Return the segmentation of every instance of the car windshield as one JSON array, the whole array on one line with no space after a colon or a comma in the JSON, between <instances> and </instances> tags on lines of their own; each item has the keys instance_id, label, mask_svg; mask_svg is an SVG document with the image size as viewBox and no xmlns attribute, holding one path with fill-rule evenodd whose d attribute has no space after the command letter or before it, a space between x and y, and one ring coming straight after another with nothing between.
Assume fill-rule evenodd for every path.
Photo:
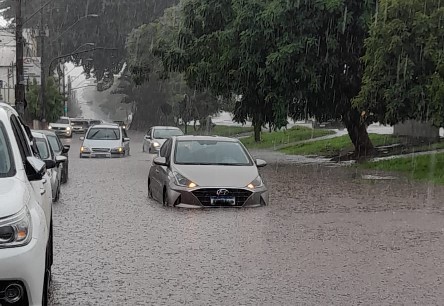
<instances>
[{"instance_id":1,"label":"car windshield","mask_svg":"<svg viewBox=\"0 0 444 306\"><path fill-rule=\"evenodd\" d=\"M59 124L69 124L69 120L67 119L61 118L59 119L58 119L56 123Z\"/></svg>"},{"instance_id":2,"label":"car windshield","mask_svg":"<svg viewBox=\"0 0 444 306\"><path fill-rule=\"evenodd\" d=\"M175 157L175 163L178 164L201 165L222 165L245 166L252 165L252 161L240 143L230 141L208 140L181 140L176 142Z\"/></svg>"},{"instance_id":3,"label":"car windshield","mask_svg":"<svg viewBox=\"0 0 444 306\"><path fill-rule=\"evenodd\" d=\"M82 120L71 120L71 124L77 126L82 126L86 124L87 124L87 122Z\"/></svg>"},{"instance_id":4,"label":"car windshield","mask_svg":"<svg viewBox=\"0 0 444 306\"><path fill-rule=\"evenodd\" d=\"M49 149L47 145L46 140L42 138L34 137L39 153L41 159L49 159L50 157Z\"/></svg>"},{"instance_id":5,"label":"car windshield","mask_svg":"<svg viewBox=\"0 0 444 306\"><path fill-rule=\"evenodd\" d=\"M0 122L0 177L8 177L12 175L13 169L13 164L12 155L11 153L9 141L7 137L6 132L2 124Z\"/></svg>"},{"instance_id":6,"label":"car windshield","mask_svg":"<svg viewBox=\"0 0 444 306\"><path fill-rule=\"evenodd\" d=\"M85 138L92 140L118 140L120 137L120 133L119 129L115 128L91 128L88 133L87 137Z\"/></svg>"},{"instance_id":7,"label":"car windshield","mask_svg":"<svg viewBox=\"0 0 444 306\"><path fill-rule=\"evenodd\" d=\"M164 129L158 128L160 129L155 129L153 135L155 139L164 139L169 138L175 136L181 136L185 134L179 129Z\"/></svg>"},{"instance_id":8,"label":"car windshield","mask_svg":"<svg viewBox=\"0 0 444 306\"><path fill-rule=\"evenodd\" d=\"M51 147L52 148L54 152L58 153L61 152L62 148L61 148L57 139L56 136L48 135L47 138Z\"/></svg>"}]
</instances>

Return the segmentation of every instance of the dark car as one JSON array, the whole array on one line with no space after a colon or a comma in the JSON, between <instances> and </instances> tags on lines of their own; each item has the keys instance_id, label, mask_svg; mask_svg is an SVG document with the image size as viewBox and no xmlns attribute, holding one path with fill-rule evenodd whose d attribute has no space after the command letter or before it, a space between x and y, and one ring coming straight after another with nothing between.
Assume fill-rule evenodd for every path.
<instances>
[{"instance_id":1,"label":"dark car","mask_svg":"<svg viewBox=\"0 0 444 306\"><path fill-rule=\"evenodd\" d=\"M68 159L64 162L62 166L61 179L61 183L67 183L69 175L69 162L68 153L70 149L70 145L64 145L61 141L57 134L51 131L45 130L40 130L36 132L38 132L44 134L47 138L50 145L56 156L64 156Z\"/></svg>"}]
</instances>

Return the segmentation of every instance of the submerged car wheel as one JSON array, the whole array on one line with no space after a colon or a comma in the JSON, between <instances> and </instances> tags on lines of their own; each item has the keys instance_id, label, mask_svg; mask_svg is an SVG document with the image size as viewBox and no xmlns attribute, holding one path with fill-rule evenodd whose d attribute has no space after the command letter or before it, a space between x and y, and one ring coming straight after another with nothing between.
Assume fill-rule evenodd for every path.
<instances>
[{"instance_id":1,"label":"submerged car wheel","mask_svg":"<svg viewBox=\"0 0 444 306\"><path fill-rule=\"evenodd\" d=\"M168 202L167 193L166 187L164 187L163 192L163 206L167 207L168 206Z\"/></svg>"},{"instance_id":2,"label":"submerged car wheel","mask_svg":"<svg viewBox=\"0 0 444 306\"><path fill-rule=\"evenodd\" d=\"M149 178L148 180L148 197L149 199L153 199L153 196L151 188L151 182Z\"/></svg>"},{"instance_id":3,"label":"submerged car wheel","mask_svg":"<svg viewBox=\"0 0 444 306\"><path fill-rule=\"evenodd\" d=\"M49 304L50 290L52 274L51 271L51 256L50 252L52 251L51 241L51 237L50 236L48 243L47 249L46 252L45 267L45 271L43 287L42 298L42 304L43 306L47 306Z\"/></svg>"}]
</instances>

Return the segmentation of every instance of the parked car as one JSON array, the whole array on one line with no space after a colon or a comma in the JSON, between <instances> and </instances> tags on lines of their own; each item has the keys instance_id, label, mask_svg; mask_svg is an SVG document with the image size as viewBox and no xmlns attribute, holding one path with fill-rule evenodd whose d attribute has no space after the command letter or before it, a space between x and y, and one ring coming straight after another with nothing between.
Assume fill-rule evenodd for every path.
<instances>
[{"instance_id":1,"label":"parked car","mask_svg":"<svg viewBox=\"0 0 444 306\"><path fill-rule=\"evenodd\" d=\"M50 123L48 127L49 130L53 130L57 135L65 137L72 138L72 130L71 119L67 117L59 117L61 118L54 123Z\"/></svg>"},{"instance_id":2,"label":"parked car","mask_svg":"<svg viewBox=\"0 0 444 306\"><path fill-rule=\"evenodd\" d=\"M57 135L57 134L52 131L42 130L40 130L36 132L38 132L44 134L47 138L50 145L56 156L62 156L66 157L66 161L61 164L62 169L61 174L61 180L62 184L67 183L69 176L69 157L68 153L70 149L70 145L64 145L61 141Z\"/></svg>"},{"instance_id":3,"label":"parked car","mask_svg":"<svg viewBox=\"0 0 444 306\"><path fill-rule=\"evenodd\" d=\"M166 126L157 126L150 128L146 135L144 136L142 152L147 152L152 154L157 153L164 142L169 138L173 136L179 136L184 135L181 129L176 127Z\"/></svg>"},{"instance_id":4,"label":"parked car","mask_svg":"<svg viewBox=\"0 0 444 306\"><path fill-rule=\"evenodd\" d=\"M63 165L62 165L67 159L66 157L55 154L50 144L48 139L45 134L34 131L33 130L32 134L39 153L41 159L45 162L55 163L56 166L48 170L48 177L49 175L52 191L52 198L53 202L57 202L59 200L61 188L61 181Z\"/></svg>"},{"instance_id":5,"label":"parked car","mask_svg":"<svg viewBox=\"0 0 444 306\"><path fill-rule=\"evenodd\" d=\"M269 194L258 171L258 167L264 167L266 162L258 159L254 160L239 140L225 137L207 136L179 136L168 139L162 146L158 157L154 158L153 163L149 171L148 182L148 195L167 206L203 208L204 207L252 207L268 205Z\"/></svg>"},{"instance_id":6,"label":"parked car","mask_svg":"<svg viewBox=\"0 0 444 306\"><path fill-rule=\"evenodd\" d=\"M53 260L53 237L51 196L52 192L47 171L56 166L53 161L44 162L38 158L34 149L31 132L21 121L16 111L10 106L4 103L0 103L0 305L47 305L51 278L51 268Z\"/></svg>"},{"instance_id":7,"label":"parked car","mask_svg":"<svg viewBox=\"0 0 444 306\"><path fill-rule=\"evenodd\" d=\"M80 151L80 158L105 157L124 157L130 155L130 139L127 135L126 130L115 124L102 124L100 125L95 125L89 128L85 137L79 137L83 142Z\"/></svg>"},{"instance_id":8,"label":"parked car","mask_svg":"<svg viewBox=\"0 0 444 306\"><path fill-rule=\"evenodd\" d=\"M71 118L70 121L71 119L72 132L75 133L85 133L89 127L89 123L90 124L88 119L78 118Z\"/></svg>"}]
</instances>

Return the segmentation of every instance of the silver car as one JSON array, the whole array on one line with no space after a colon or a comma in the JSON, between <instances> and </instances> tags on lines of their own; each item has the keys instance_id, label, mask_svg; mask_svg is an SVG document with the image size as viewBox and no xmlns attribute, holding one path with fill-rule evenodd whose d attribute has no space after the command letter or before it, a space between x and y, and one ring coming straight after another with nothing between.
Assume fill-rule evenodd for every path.
<instances>
[{"instance_id":1,"label":"silver car","mask_svg":"<svg viewBox=\"0 0 444 306\"><path fill-rule=\"evenodd\" d=\"M143 144L143 152L147 152L153 154L157 153L160 149L160 148L167 139L174 136L178 136L185 135L180 128L169 126L155 126L150 129L144 137Z\"/></svg>"},{"instance_id":2,"label":"silver car","mask_svg":"<svg viewBox=\"0 0 444 306\"><path fill-rule=\"evenodd\" d=\"M267 205L269 200L269 193L258 172L258 168L266 166L266 162L262 160L254 160L239 140L230 138L207 136L181 136L168 139L160 149L159 156L154 158L148 177L148 196L161 202L165 206L188 207L192 208L213 207L254 207Z\"/></svg>"}]
</instances>

